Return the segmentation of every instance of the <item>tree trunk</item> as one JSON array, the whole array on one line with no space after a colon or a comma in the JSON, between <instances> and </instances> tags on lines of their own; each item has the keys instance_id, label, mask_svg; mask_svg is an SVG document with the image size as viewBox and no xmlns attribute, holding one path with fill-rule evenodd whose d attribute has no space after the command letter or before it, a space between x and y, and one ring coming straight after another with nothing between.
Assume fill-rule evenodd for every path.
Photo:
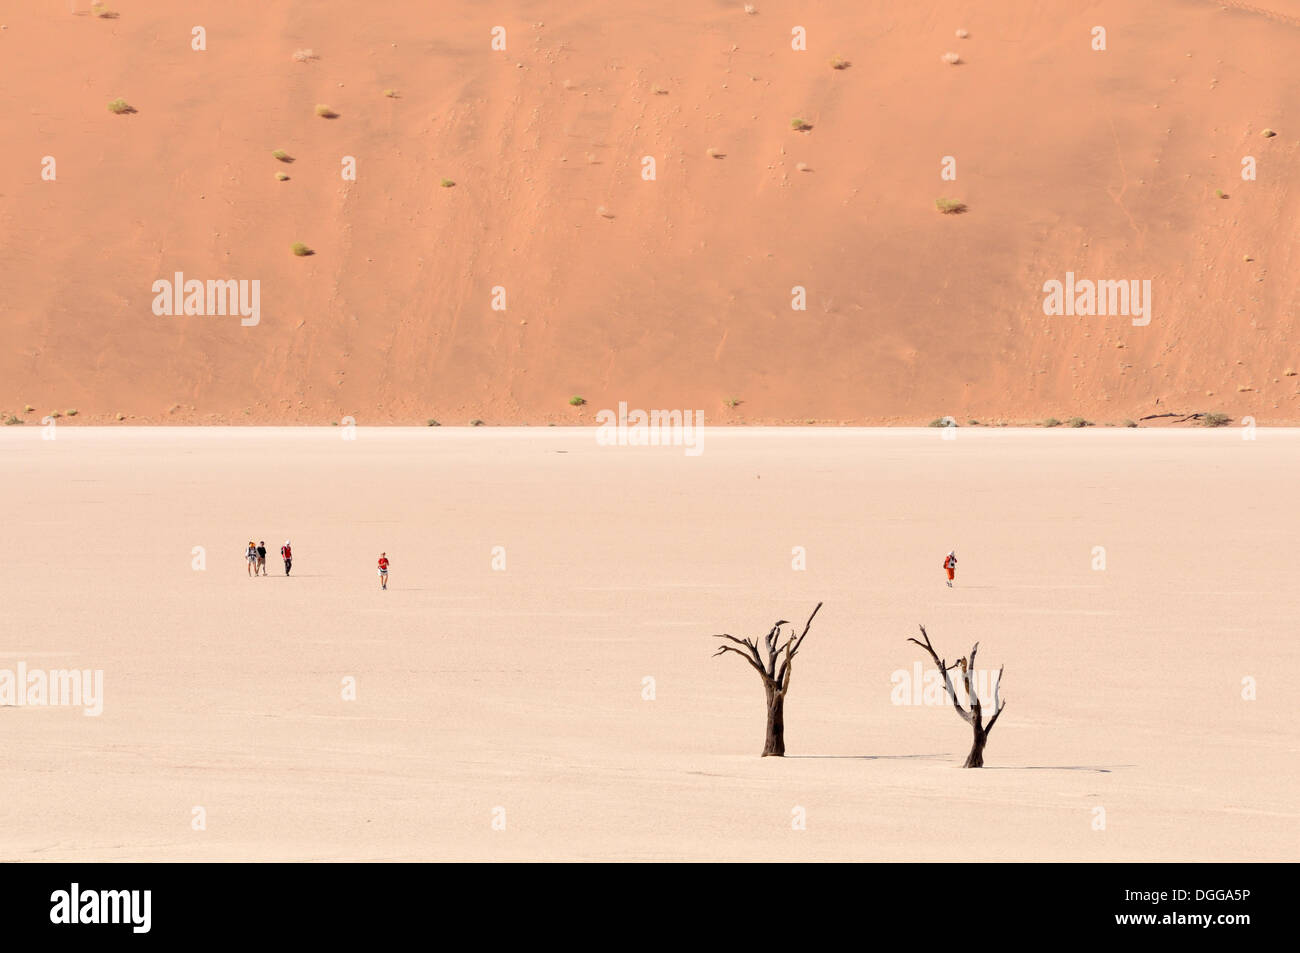
<instances>
[{"instance_id":1,"label":"tree trunk","mask_svg":"<svg viewBox=\"0 0 1300 953\"><path fill-rule=\"evenodd\" d=\"M973 745L963 766L965 768L983 768L983 753L987 740L987 732L982 730L976 729L974 733Z\"/></svg>"},{"instance_id":2,"label":"tree trunk","mask_svg":"<svg viewBox=\"0 0 1300 953\"><path fill-rule=\"evenodd\" d=\"M770 685L766 687L767 712L766 735L762 757L770 756L783 757L785 752L783 710L784 694Z\"/></svg>"}]
</instances>

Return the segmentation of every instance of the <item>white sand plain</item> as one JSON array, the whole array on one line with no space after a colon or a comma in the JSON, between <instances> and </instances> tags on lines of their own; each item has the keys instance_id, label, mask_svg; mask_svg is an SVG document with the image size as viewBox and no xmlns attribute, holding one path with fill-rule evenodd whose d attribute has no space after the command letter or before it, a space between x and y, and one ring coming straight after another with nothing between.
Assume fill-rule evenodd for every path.
<instances>
[{"instance_id":1,"label":"white sand plain","mask_svg":"<svg viewBox=\"0 0 1300 953\"><path fill-rule=\"evenodd\" d=\"M103 669L103 714L47 705L0 708L0 860L255 859L426 859L1299 860L1296 501L1300 432L1289 430L1132 430L962 430L950 442L931 430L708 430L698 458L675 448L600 448L591 429L399 429L272 429L60 428L52 441L32 426L0 430L1 667ZM983 665L1006 664L1003 714L979 771L961 771L970 731L949 708L892 704L890 675L923 660L907 639L921 621L949 660L980 639ZM762 760L763 706L759 679L736 657L712 658L715 632L760 636L778 617L802 621L818 600L826 602L796 663L786 711L788 758ZM241 554L248 537L295 545L295 575L248 579ZM373 565L381 548L392 558L391 591L379 592ZM943 586L939 561L953 547L960 558L956 589ZM791 569L794 546L806 547L807 570ZM346 676L357 679L356 701L340 698ZM206 548L206 570L192 569L193 547ZM492 569L493 546L505 547L506 569ZM1106 569L1092 569L1094 546L1105 547ZM1257 699L1241 698L1246 677L1257 680ZM192 829L194 807L205 809L206 830Z\"/></svg>"}]
</instances>

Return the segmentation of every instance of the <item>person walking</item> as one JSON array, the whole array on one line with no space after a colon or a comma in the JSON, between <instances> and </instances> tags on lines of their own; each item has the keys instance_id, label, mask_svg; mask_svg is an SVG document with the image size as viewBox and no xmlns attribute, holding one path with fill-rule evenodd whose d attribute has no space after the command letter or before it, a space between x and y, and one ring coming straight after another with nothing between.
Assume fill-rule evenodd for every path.
<instances>
[{"instance_id":1,"label":"person walking","mask_svg":"<svg viewBox=\"0 0 1300 953\"><path fill-rule=\"evenodd\" d=\"M290 575L292 564L292 551L290 541L286 540L280 550L280 553L284 562L285 576Z\"/></svg>"},{"instance_id":2,"label":"person walking","mask_svg":"<svg viewBox=\"0 0 1300 953\"><path fill-rule=\"evenodd\" d=\"M389 567L389 561L385 553L381 553L378 562L378 573L381 584L381 589L386 590L387 586Z\"/></svg>"},{"instance_id":3,"label":"person walking","mask_svg":"<svg viewBox=\"0 0 1300 953\"><path fill-rule=\"evenodd\" d=\"M267 575L266 564L266 559L267 551L265 541L259 541L257 548L257 568L263 577Z\"/></svg>"},{"instance_id":4,"label":"person walking","mask_svg":"<svg viewBox=\"0 0 1300 953\"><path fill-rule=\"evenodd\" d=\"M256 575L257 553L256 544L250 540L246 548L246 554L245 552L248 573L249 577Z\"/></svg>"},{"instance_id":5,"label":"person walking","mask_svg":"<svg viewBox=\"0 0 1300 953\"><path fill-rule=\"evenodd\" d=\"M943 566L947 574L947 586L952 589L955 576L955 570L957 562L954 550L950 552L944 559Z\"/></svg>"}]
</instances>

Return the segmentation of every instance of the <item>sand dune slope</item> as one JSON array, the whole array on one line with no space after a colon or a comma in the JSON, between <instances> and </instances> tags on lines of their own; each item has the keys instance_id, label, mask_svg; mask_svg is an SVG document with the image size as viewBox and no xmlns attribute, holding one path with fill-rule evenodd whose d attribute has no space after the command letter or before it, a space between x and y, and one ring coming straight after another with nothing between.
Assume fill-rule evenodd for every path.
<instances>
[{"instance_id":1,"label":"sand dune slope","mask_svg":"<svg viewBox=\"0 0 1300 953\"><path fill-rule=\"evenodd\" d=\"M1019 421L1077 414L1110 422L1162 411L1219 411L1271 423L1300 420L1296 326L1300 68L1298 4L1008 0L976 13L959 3L764 2L749 16L740 3L508 3L489 13L474 3L206 0L179 6L121 0L116 19L88 16L86 0L12 8L0 33L0 411L79 409L81 421L323 423L350 414L369 422L568 422L615 404L702 409L716 421L921 423L938 416ZM155 316L152 283L181 271L187 278L261 281L260 324L219 316ZM1069 272L1091 279L1152 281L1152 318L1045 316L1042 285ZM963 201L966 214L939 215L935 200ZM137 112L114 116L105 105L120 96ZM1106 51L1092 50L1090 30L1106 27ZM956 160L956 181L939 178L945 155ZM793 27L806 29L807 50L791 49ZM806 289L807 310L791 310L794 287ZM205 29L206 51L191 49L193 27ZM491 49L494 26L505 27L505 51ZM1243 157L1255 159L1257 179L1242 180ZM41 179L44 156L56 160L56 179ZM340 176L347 156L356 159L355 182ZM289 253L297 240L316 250L309 258Z\"/></svg>"}]
</instances>

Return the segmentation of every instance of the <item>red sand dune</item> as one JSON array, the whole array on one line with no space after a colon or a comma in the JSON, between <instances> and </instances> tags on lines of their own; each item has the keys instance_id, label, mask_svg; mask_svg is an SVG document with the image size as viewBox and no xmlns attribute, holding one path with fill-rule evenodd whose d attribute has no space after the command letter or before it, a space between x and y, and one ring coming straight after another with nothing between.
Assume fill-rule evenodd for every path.
<instances>
[{"instance_id":1,"label":"red sand dune","mask_svg":"<svg viewBox=\"0 0 1300 953\"><path fill-rule=\"evenodd\" d=\"M5 10L0 38L0 408L28 419L76 406L81 421L322 424L350 413L360 422L586 422L603 406L702 408L711 422L921 423L942 415L1014 422L1077 415L1107 423L1167 411L1219 411L1269 424L1300 421L1296 262L1300 1L1265 0L1264 6L1175 0L1081 3L1008 0L977 12L958 2L800 4L760 0L753 16L739 2L605 3L456 3L229 0L172 5L117 0L118 18L91 17L88 0L63 0ZM1069 271L1094 279L1151 279L1154 316L1144 328L1123 317L1044 316L1042 284ZM180 271L190 278L260 280L261 324L249 328L230 317L154 316L152 283ZM937 197L966 202L966 215L939 215ZM939 180L941 157L957 158L957 182ZM807 28L808 50L791 50L792 26ZM1241 180L1242 156L1257 158L1258 180ZM807 287L807 311L790 309L793 286ZM1090 49L1093 26L1107 28L1107 51ZM356 157L356 182L340 178L342 156ZM105 105L119 96L138 112L114 116ZM506 27L506 51L489 48L495 25ZM191 50L193 26L206 29L207 51ZM506 288L507 311L491 309L493 286ZM41 179L42 157L55 157L57 180ZM642 156L656 158L656 180L642 180ZM295 240L316 254L293 257Z\"/></svg>"}]
</instances>

